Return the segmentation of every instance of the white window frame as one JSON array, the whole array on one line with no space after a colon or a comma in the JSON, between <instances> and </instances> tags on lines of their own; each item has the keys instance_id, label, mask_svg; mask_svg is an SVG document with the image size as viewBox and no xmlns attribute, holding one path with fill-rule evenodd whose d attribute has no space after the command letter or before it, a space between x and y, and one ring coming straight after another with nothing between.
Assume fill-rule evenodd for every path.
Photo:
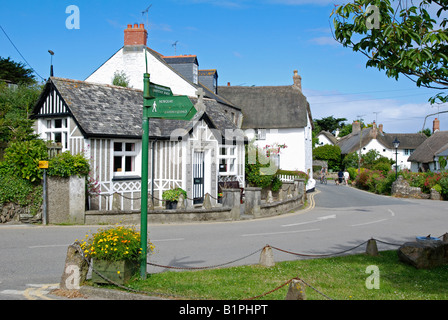
<instances>
[{"instance_id":1,"label":"white window frame","mask_svg":"<svg viewBox=\"0 0 448 320\"><path fill-rule=\"evenodd\" d=\"M218 167L219 175L236 175L237 173L238 163L237 150L238 150L236 145L220 145L219 148L218 161L219 169ZM225 171L221 171L221 165L223 161L226 166L225 168L226 170ZM233 161L233 171L231 165ZM233 153L232 155L232 151L233 149Z\"/></svg>"},{"instance_id":2,"label":"white window frame","mask_svg":"<svg viewBox=\"0 0 448 320\"><path fill-rule=\"evenodd\" d=\"M123 177L140 176L141 168L141 142L134 140L114 140L112 146L113 150L112 165L112 169L114 178L119 177ZM126 157L130 157L133 158L133 170L129 171L126 171ZM122 169L121 171L115 171L115 157L121 157ZM134 144L134 150L130 151L126 151L126 144ZM121 144L121 151L115 150L115 144Z\"/></svg>"},{"instance_id":3,"label":"white window frame","mask_svg":"<svg viewBox=\"0 0 448 320\"><path fill-rule=\"evenodd\" d=\"M62 151L68 150L69 142L69 120L66 116L61 118L46 118L42 120L44 128L43 132L44 140L49 141L56 143L56 135L61 134L60 142L62 146ZM61 120L61 127L56 128L56 121Z\"/></svg>"}]
</instances>

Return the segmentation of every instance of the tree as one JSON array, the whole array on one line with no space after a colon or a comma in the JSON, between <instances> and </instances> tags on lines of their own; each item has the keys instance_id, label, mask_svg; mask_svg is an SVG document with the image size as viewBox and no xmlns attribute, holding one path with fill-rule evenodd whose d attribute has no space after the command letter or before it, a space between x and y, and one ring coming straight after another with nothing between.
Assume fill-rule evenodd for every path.
<instances>
[{"instance_id":1,"label":"tree","mask_svg":"<svg viewBox=\"0 0 448 320\"><path fill-rule=\"evenodd\" d=\"M313 155L314 159L319 160L323 160L328 162L328 168L333 170L337 170L340 169L341 165L341 150L339 146L328 145L325 145L317 147L313 150Z\"/></svg>"},{"instance_id":2,"label":"tree","mask_svg":"<svg viewBox=\"0 0 448 320\"><path fill-rule=\"evenodd\" d=\"M33 121L29 119L29 116L40 95L42 88L40 85L35 85L31 86L25 85L20 85L16 88L9 88L4 84L0 84L0 141L8 142L14 140L21 140L19 141L29 140L34 138L32 124L33 126Z\"/></svg>"},{"instance_id":3,"label":"tree","mask_svg":"<svg viewBox=\"0 0 448 320\"><path fill-rule=\"evenodd\" d=\"M334 134L335 131L344 127L345 126L344 121L348 121L347 120L346 118L334 118L333 116L329 116L321 119L315 119L314 122L314 126L316 131L320 131L316 133L318 133L321 131L327 131Z\"/></svg>"},{"instance_id":4,"label":"tree","mask_svg":"<svg viewBox=\"0 0 448 320\"><path fill-rule=\"evenodd\" d=\"M386 76L397 79L402 75L414 82L419 86L443 91L430 98L431 103L448 101L448 96L446 92L448 85L448 32L445 28L448 20L445 16L441 20L441 14L448 10L448 0L424 0L415 5L408 6L408 2L403 0L395 1L396 9L389 0L353 0L355 2L336 7L332 13L335 30L334 35L335 39L345 47L350 47L353 51L362 53L368 58L366 66L386 71ZM431 16L428 11L432 12L436 8L436 16Z\"/></svg>"},{"instance_id":5,"label":"tree","mask_svg":"<svg viewBox=\"0 0 448 320\"><path fill-rule=\"evenodd\" d=\"M5 58L0 57L0 80L6 80L10 81L15 84L26 84L28 85L36 83L35 77L32 70L25 67L24 63L19 63L12 61L9 57L5 59Z\"/></svg>"}]
</instances>

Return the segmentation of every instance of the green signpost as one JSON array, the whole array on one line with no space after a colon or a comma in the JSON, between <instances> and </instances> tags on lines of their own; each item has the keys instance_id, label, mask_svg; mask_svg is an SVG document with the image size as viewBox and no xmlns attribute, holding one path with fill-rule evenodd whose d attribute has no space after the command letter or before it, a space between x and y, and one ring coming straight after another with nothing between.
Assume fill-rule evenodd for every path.
<instances>
[{"instance_id":1,"label":"green signpost","mask_svg":"<svg viewBox=\"0 0 448 320\"><path fill-rule=\"evenodd\" d=\"M149 163L148 159L149 147L149 118L155 118L175 120L184 120L188 121L192 119L197 112L190 100L187 96L174 96L170 88L151 83L149 74L145 72L144 77L143 106L143 112L142 127L143 131L142 142L142 166L141 189L141 243L142 253L140 261L140 275L142 279L146 279L147 251L147 225L148 203L148 167Z\"/></svg>"}]
</instances>

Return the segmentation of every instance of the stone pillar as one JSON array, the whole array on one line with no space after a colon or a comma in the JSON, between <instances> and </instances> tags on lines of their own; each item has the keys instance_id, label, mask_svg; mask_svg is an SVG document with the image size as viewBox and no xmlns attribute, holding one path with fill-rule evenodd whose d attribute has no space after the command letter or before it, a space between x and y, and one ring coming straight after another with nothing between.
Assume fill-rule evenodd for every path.
<instances>
[{"instance_id":1,"label":"stone pillar","mask_svg":"<svg viewBox=\"0 0 448 320\"><path fill-rule=\"evenodd\" d=\"M80 243L76 242L68 247L66 259L63 273L61 278L60 285L60 289L65 290L78 290L82 284L86 281L87 275L89 268L89 262L85 259L80 247Z\"/></svg>"},{"instance_id":2,"label":"stone pillar","mask_svg":"<svg viewBox=\"0 0 448 320\"><path fill-rule=\"evenodd\" d=\"M237 220L239 220L241 215L240 210L240 196L241 190L239 189L223 189L223 207L228 207L232 208L231 215L232 215L232 219Z\"/></svg>"},{"instance_id":3,"label":"stone pillar","mask_svg":"<svg viewBox=\"0 0 448 320\"><path fill-rule=\"evenodd\" d=\"M85 207L86 203L85 192L85 177L72 176L68 178L54 177L48 177L48 198L47 202L48 218L48 222L54 224L66 223L85 224Z\"/></svg>"},{"instance_id":4,"label":"stone pillar","mask_svg":"<svg viewBox=\"0 0 448 320\"><path fill-rule=\"evenodd\" d=\"M267 267L271 267L275 266L275 263L273 255L272 248L269 246L265 246L262 251L260 255L259 264L262 266Z\"/></svg>"},{"instance_id":5,"label":"stone pillar","mask_svg":"<svg viewBox=\"0 0 448 320\"><path fill-rule=\"evenodd\" d=\"M254 215L254 217L259 217L261 210L261 192L262 188L254 187L247 187L245 190L245 213L248 214Z\"/></svg>"},{"instance_id":6,"label":"stone pillar","mask_svg":"<svg viewBox=\"0 0 448 320\"><path fill-rule=\"evenodd\" d=\"M366 253L371 256L377 256L378 254L378 250L376 242L377 241L373 239L369 239L366 248Z\"/></svg>"},{"instance_id":7,"label":"stone pillar","mask_svg":"<svg viewBox=\"0 0 448 320\"><path fill-rule=\"evenodd\" d=\"M306 300L305 289L303 284L300 280L296 279L293 279L290 284L288 292L286 296L285 300Z\"/></svg>"}]
</instances>

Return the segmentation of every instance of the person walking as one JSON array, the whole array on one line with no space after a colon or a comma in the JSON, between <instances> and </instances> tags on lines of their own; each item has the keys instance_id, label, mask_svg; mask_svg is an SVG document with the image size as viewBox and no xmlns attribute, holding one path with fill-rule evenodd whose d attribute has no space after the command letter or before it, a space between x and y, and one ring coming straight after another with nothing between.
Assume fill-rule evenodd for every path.
<instances>
[{"instance_id":1,"label":"person walking","mask_svg":"<svg viewBox=\"0 0 448 320\"><path fill-rule=\"evenodd\" d=\"M344 175L343 171L341 170L343 169L339 170L338 174L338 178L337 183L339 185L343 183Z\"/></svg>"},{"instance_id":2,"label":"person walking","mask_svg":"<svg viewBox=\"0 0 448 320\"><path fill-rule=\"evenodd\" d=\"M344 179L345 185L348 185L348 181L350 177L349 173L348 173L347 169L345 169L344 174Z\"/></svg>"}]
</instances>

